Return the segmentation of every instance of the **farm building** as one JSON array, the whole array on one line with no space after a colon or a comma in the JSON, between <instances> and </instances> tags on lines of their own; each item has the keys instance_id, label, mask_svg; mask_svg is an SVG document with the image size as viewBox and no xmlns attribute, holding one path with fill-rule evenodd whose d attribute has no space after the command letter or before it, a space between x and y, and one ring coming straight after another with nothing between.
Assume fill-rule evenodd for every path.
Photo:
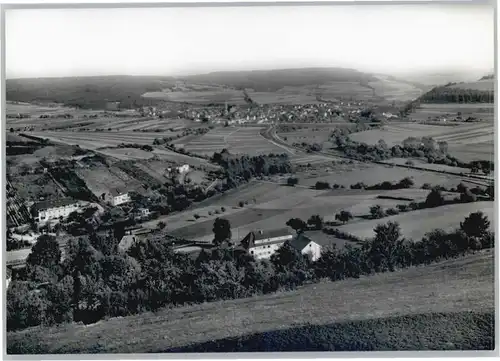
<instances>
[{"instance_id":1,"label":"farm building","mask_svg":"<svg viewBox=\"0 0 500 361\"><path fill-rule=\"evenodd\" d=\"M36 222L45 222L53 219L57 219L61 217L65 218L73 212L78 210L80 206L79 202L69 198L64 198L53 201L43 201L35 204L32 208L32 213L34 217Z\"/></svg>"},{"instance_id":2,"label":"farm building","mask_svg":"<svg viewBox=\"0 0 500 361\"><path fill-rule=\"evenodd\" d=\"M309 255L311 260L315 261L320 258L321 252L321 246L307 237L303 234L300 234L295 237L292 240L288 241L290 245L301 253L305 255Z\"/></svg>"},{"instance_id":3,"label":"farm building","mask_svg":"<svg viewBox=\"0 0 500 361\"><path fill-rule=\"evenodd\" d=\"M270 258L273 253L282 246L285 242L293 239L293 236L288 229L276 229L278 230L250 232L241 242L241 245L253 256L258 259Z\"/></svg>"},{"instance_id":4,"label":"farm building","mask_svg":"<svg viewBox=\"0 0 500 361\"><path fill-rule=\"evenodd\" d=\"M114 207L115 206L129 202L131 200L129 195L128 192L123 192L120 190L116 188L110 190L111 198L112 196L111 203Z\"/></svg>"}]
</instances>

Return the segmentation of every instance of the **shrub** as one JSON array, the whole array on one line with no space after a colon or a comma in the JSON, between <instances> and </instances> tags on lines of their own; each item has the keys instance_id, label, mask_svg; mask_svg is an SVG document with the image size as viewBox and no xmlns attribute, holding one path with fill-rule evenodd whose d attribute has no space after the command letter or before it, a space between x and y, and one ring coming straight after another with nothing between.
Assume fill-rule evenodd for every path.
<instances>
[{"instance_id":1,"label":"shrub","mask_svg":"<svg viewBox=\"0 0 500 361\"><path fill-rule=\"evenodd\" d=\"M474 202L478 199L477 198L468 188L465 192L460 194L460 202L466 203L470 202Z\"/></svg>"},{"instance_id":2,"label":"shrub","mask_svg":"<svg viewBox=\"0 0 500 361\"><path fill-rule=\"evenodd\" d=\"M402 212L407 212L409 208L409 206L405 204L399 204L396 206L399 211Z\"/></svg>"},{"instance_id":3,"label":"shrub","mask_svg":"<svg viewBox=\"0 0 500 361\"><path fill-rule=\"evenodd\" d=\"M387 209L386 213L388 216L395 215L399 214L399 211L393 208L388 208L390 209Z\"/></svg>"},{"instance_id":4,"label":"shrub","mask_svg":"<svg viewBox=\"0 0 500 361\"><path fill-rule=\"evenodd\" d=\"M373 219L378 219L384 217L384 213L383 210L380 205L375 205L371 207L370 208L370 214Z\"/></svg>"},{"instance_id":5,"label":"shrub","mask_svg":"<svg viewBox=\"0 0 500 361\"><path fill-rule=\"evenodd\" d=\"M319 190L330 189L330 184L328 182L318 181L315 185L315 189Z\"/></svg>"},{"instance_id":6,"label":"shrub","mask_svg":"<svg viewBox=\"0 0 500 361\"><path fill-rule=\"evenodd\" d=\"M196 219L199 219L200 217L200 215L198 214L194 214L194 216L192 216Z\"/></svg>"},{"instance_id":7,"label":"shrub","mask_svg":"<svg viewBox=\"0 0 500 361\"><path fill-rule=\"evenodd\" d=\"M440 206L444 204L444 199L439 188L434 187L428 195L425 202L425 205L430 208L436 207Z\"/></svg>"},{"instance_id":8,"label":"shrub","mask_svg":"<svg viewBox=\"0 0 500 361\"><path fill-rule=\"evenodd\" d=\"M221 209L222 212L225 212L226 210L226 208L222 206Z\"/></svg>"},{"instance_id":9,"label":"shrub","mask_svg":"<svg viewBox=\"0 0 500 361\"><path fill-rule=\"evenodd\" d=\"M353 218L351 212L342 210L341 212L335 215L335 219L340 221L344 224L349 221L349 220Z\"/></svg>"},{"instance_id":10,"label":"shrub","mask_svg":"<svg viewBox=\"0 0 500 361\"><path fill-rule=\"evenodd\" d=\"M287 180L287 184L290 186L294 186L298 184L298 178L294 177L289 177Z\"/></svg>"}]
</instances>

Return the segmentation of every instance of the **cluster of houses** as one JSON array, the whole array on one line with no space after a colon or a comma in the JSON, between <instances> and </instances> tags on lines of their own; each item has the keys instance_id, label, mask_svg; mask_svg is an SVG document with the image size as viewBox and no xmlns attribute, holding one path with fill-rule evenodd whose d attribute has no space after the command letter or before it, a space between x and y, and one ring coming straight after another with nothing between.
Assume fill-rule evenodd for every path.
<instances>
[{"instance_id":1,"label":"cluster of houses","mask_svg":"<svg viewBox=\"0 0 500 361\"><path fill-rule=\"evenodd\" d=\"M267 104L255 106L244 106L232 107L227 105L215 107L185 110L183 113L184 118L200 121L204 120L216 123L240 124L249 123L273 123L277 121L286 122L329 122L338 120L339 116L340 118L358 115L365 108L367 104L360 102L351 102L337 101L335 102L320 102L312 104L295 105L285 104L281 105L277 104ZM397 118L397 116L388 112L383 115L386 119Z\"/></svg>"}]
</instances>

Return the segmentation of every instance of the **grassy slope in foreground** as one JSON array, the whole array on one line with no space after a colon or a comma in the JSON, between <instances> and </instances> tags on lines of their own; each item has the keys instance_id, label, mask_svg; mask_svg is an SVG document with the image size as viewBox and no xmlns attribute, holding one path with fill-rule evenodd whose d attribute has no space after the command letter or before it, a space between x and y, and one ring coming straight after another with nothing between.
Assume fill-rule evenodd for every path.
<instances>
[{"instance_id":1,"label":"grassy slope in foreground","mask_svg":"<svg viewBox=\"0 0 500 361\"><path fill-rule=\"evenodd\" d=\"M70 324L48 329L39 327L7 334L8 353L137 353L160 352L216 340L265 332L272 332L305 326L337 324L343 322L383 319L380 323L369 322L365 324L373 329L363 330L357 337L360 350L365 345L376 345L387 348L393 347L404 348L438 348L482 347L484 341L474 341L486 337L493 337L493 330L485 320L490 316L472 315L463 312L492 313L494 308L494 260L491 250L453 260L444 261L433 265L338 282L309 285L295 291L244 299L209 303L114 319L87 326ZM353 340L352 332L358 332L360 324L350 323L345 326L346 339ZM394 334L390 329L399 330L405 329L405 335L394 344ZM398 321L385 318L421 314L415 318L402 317ZM449 318L435 313L449 313ZM302 337L316 337L314 332ZM441 343L445 339L455 345ZM309 339L308 344L314 344L315 340Z\"/></svg>"}]
</instances>

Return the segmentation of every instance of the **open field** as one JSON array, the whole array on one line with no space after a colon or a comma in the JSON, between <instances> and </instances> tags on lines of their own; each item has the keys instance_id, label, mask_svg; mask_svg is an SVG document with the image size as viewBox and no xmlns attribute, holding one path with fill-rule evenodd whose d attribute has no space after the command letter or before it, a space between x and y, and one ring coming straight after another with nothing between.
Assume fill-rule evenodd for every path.
<instances>
[{"instance_id":1,"label":"open field","mask_svg":"<svg viewBox=\"0 0 500 361\"><path fill-rule=\"evenodd\" d=\"M219 152L225 148L234 154L244 154L253 155L275 153L294 153L279 145L273 143L263 137L260 133L263 128L257 127L225 127L213 129L204 135L184 144L184 148L188 151L198 154L211 155L215 152Z\"/></svg>"},{"instance_id":2,"label":"open field","mask_svg":"<svg viewBox=\"0 0 500 361\"><path fill-rule=\"evenodd\" d=\"M379 199L380 195L405 198L415 201L424 201L429 191L418 189L412 189L389 191L369 191L345 189L320 191L298 187L290 187L268 182L254 182L242 187L238 192L233 191L202 202L194 209L162 218L167 224L166 232L175 236L202 241L210 241L213 236L212 229L214 218L222 216L230 221L234 239L241 240L248 232L261 229L266 230L286 227L286 222L291 218L297 217L306 220L314 214L318 214L328 221L333 221L336 213L342 210L349 210L356 216L361 216L369 214L369 207L378 203L385 208L392 208L399 204L407 204L411 201L388 199ZM146 223L146 227L155 228L160 219ZM239 207L239 202L249 202L243 207ZM224 207L225 211L220 213L220 207ZM196 214L199 218L195 219Z\"/></svg>"},{"instance_id":3,"label":"open field","mask_svg":"<svg viewBox=\"0 0 500 361\"><path fill-rule=\"evenodd\" d=\"M483 123L475 124L465 124L454 126L448 126L428 125L413 123L397 124L383 126L381 129L374 129L351 134L350 136L353 140L370 144L376 144L381 138L390 146L398 144L401 145L402 141L410 136L417 137L429 136L437 140L447 141L449 145L458 144L466 144L486 142L493 140L494 129L493 124L487 124Z\"/></svg>"},{"instance_id":4,"label":"open field","mask_svg":"<svg viewBox=\"0 0 500 361\"><path fill-rule=\"evenodd\" d=\"M152 153L159 159L162 160L179 163L186 164L197 167L204 167L212 170L216 170L220 169L219 166L212 164L208 160L177 153L167 149L159 147L155 147Z\"/></svg>"},{"instance_id":5,"label":"open field","mask_svg":"<svg viewBox=\"0 0 500 361\"><path fill-rule=\"evenodd\" d=\"M154 156L152 152L148 152L140 149L134 148L114 148L110 149L104 149L100 150L100 153L109 156L114 157L121 160L136 160L149 159Z\"/></svg>"},{"instance_id":6,"label":"open field","mask_svg":"<svg viewBox=\"0 0 500 361\"><path fill-rule=\"evenodd\" d=\"M247 92L251 99L259 104L311 104L318 103L316 96L318 95L325 100L336 100L342 97L352 97L359 100L372 98L373 93L372 89L363 85L358 81L333 81L318 85L305 85L299 86L287 85L280 87L274 91L253 90L251 86L247 87ZM208 90L191 90L151 92L144 93L142 96L145 98L166 100L172 102L181 102L197 104L222 103L227 102L233 104L246 104L243 91L221 87Z\"/></svg>"},{"instance_id":7,"label":"open field","mask_svg":"<svg viewBox=\"0 0 500 361\"><path fill-rule=\"evenodd\" d=\"M390 80L387 76L379 75L375 75L379 80L369 82L368 85L373 88L376 95L390 101L409 101L418 98L422 94L422 90L411 84L403 82L396 80Z\"/></svg>"},{"instance_id":8,"label":"open field","mask_svg":"<svg viewBox=\"0 0 500 361\"><path fill-rule=\"evenodd\" d=\"M174 102L179 102L199 104L221 103L228 102L232 104L246 104L243 93L242 91L220 88L215 90L187 91L182 91L148 92L141 95L146 98L159 99Z\"/></svg>"},{"instance_id":9,"label":"open field","mask_svg":"<svg viewBox=\"0 0 500 361\"><path fill-rule=\"evenodd\" d=\"M493 92L494 90L495 84L495 80L493 79L487 79L485 80L480 80L473 82L466 82L453 85L449 86L451 88L456 88L470 90L468 89L483 91L489 91Z\"/></svg>"},{"instance_id":10,"label":"open field","mask_svg":"<svg viewBox=\"0 0 500 361\"><path fill-rule=\"evenodd\" d=\"M446 172L458 174L462 173L466 175L471 174L471 170L467 168L456 167L442 164L430 163L423 159L407 158L392 158L382 162L389 164L406 165L406 162L410 160L413 162L414 166L419 168ZM486 184L487 180L492 179L492 176L486 176L482 173L480 173L475 175L475 177L480 177L484 178L484 181L480 179L473 179L475 180L468 179L466 182L464 178L464 184L465 182L473 184L482 183Z\"/></svg>"},{"instance_id":11,"label":"open field","mask_svg":"<svg viewBox=\"0 0 500 361\"><path fill-rule=\"evenodd\" d=\"M347 98L348 99L352 98L354 100L369 100L373 99L373 90L365 86L361 85L361 82L357 81L339 81L335 82L332 82L322 85L315 87L311 87L314 89L314 93L320 95L322 100L330 101L334 101Z\"/></svg>"},{"instance_id":12,"label":"open field","mask_svg":"<svg viewBox=\"0 0 500 361\"><path fill-rule=\"evenodd\" d=\"M327 282L305 286L295 291L235 300L208 303L113 319L86 326L72 324L49 328L37 327L7 334L8 352L55 353L86 353L105 352L136 353L159 352L204 342L265 332L291 329L306 325L327 325L342 322L376 319L381 321L389 317L443 313L447 315L437 317L438 323L418 322L402 322L385 329L382 333L374 332L380 328L369 327L370 334L363 333L363 339L359 339L359 334L353 335L361 343L385 337L392 338L395 331L398 345L406 339L419 340L414 348L430 348L438 341L441 347L460 348L465 339L473 339L478 326L471 320L453 324L446 323L458 312L494 312L494 259L492 251L483 251L476 254L423 267L335 282ZM493 332L490 327L489 334L493 338Z\"/></svg>"},{"instance_id":13,"label":"open field","mask_svg":"<svg viewBox=\"0 0 500 361\"><path fill-rule=\"evenodd\" d=\"M127 144L132 143L146 145L152 145L155 138L171 135L173 133L139 133L129 132L131 133L105 132L101 133L97 132L32 132L31 135L50 139L55 142L59 142L65 144L78 145L82 148L92 150L99 149L105 147L115 147L123 143ZM99 150L100 153L118 158L124 160L129 159L133 160L138 159L146 159L156 155L158 158L176 162L189 164L195 166L205 166L214 169L218 169L218 167L209 163L207 160L176 153L160 147L155 147L153 152L146 152L139 149L103 149Z\"/></svg>"},{"instance_id":14,"label":"open field","mask_svg":"<svg viewBox=\"0 0 500 361\"><path fill-rule=\"evenodd\" d=\"M407 238L418 241L428 232L438 228L448 231L458 228L466 216L473 212L481 211L487 215L491 223L491 229L494 229L494 202L472 202L474 203L456 204L408 212L393 216L386 217L379 219L344 225L338 228L341 230L354 235L360 238L369 238L374 236L373 230L378 224L385 223L389 221L398 222L401 227L402 234Z\"/></svg>"},{"instance_id":15,"label":"open field","mask_svg":"<svg viewBox=\"0 0 500 361\"><path fill-rule=\"evenodd\" d=\"M133 191L131 190L139 191L142 187L141 183L128 175L117 167L108 167L104 166L95 166L91 168L81 168L76 171L78 177L85 181L86 184L89 189L96 197L100 197L104 193L108 193L113 187L122 190Z\"/></svg>"},{"instance_id":16,"label":"open field","mask_svg":"<svg viewBox=\"0 0 500 361\"><path fill-rule=\"evenodd\" d=\"M422 103L410 116L410 118L419 121L427 121L429 117L434 118L436 117L445 119L448 121L455 119L460 111L463 121L470 117L474 117L478 120L490 122L494 121L494 103L469 103L465 104L453 103L444 103L440 104L428 103Z\"/></svg>"},{"instance_id":17,"label":"open field","mask_svg":"<svg viewBox=\"0 0 500 361\"><path fill-rule=\"evenodd\" d=\"M153 133L131 132L67 132L59 131L57 132L29 132L27 134L43 138L47 138L55 142L59 142L74 145L80 145L81 148L96 149L103 147L112 147L117 146L123 143L128 144L134 143L144 145L152 145L155 138L169 137L179 134L174 132Z\"/></svg>"},{"instance_id":18,"label":"open field","mask_svg":"<svg viewBox=\"0 0 500 361\"><path fill-rule=\"evenodd\" d=\"M429 183L433 185L441 185L447 187L454 187L464 180L464 177L410 169L380 165L368 164L354 166L350 165L336 165L333 169L326 172L310 172L298 173L299 185L309 186L313 186L319 181L324 181L330 183L330 185L336 184L343 185L347 188L356 183L362 182L369 186L386 181L397 182L406 177L410 177L414 182L416 188L420 188L424 183Z\"/></svg>"},{"instance_id":19,"label":"open field","mask_svg":"<svg viewBox=\"0 0 500 361\"><path fill-rule=\"evenodd\" d=\"M430 136L437 141L446 141L448 144L448 153L463 161L489 159L484 157L494 153L494 125L490 123L463 124L455 126L448 126L428 125L412 123L406 124L396 124L384 126L380 129L364 131L349 135L353 140L370 144L376 144L381 138L390 146L401 144L403 140L411 136L416 137Z\"/></svg>"},{"instance_id":20,"label":"open field","mask_svg":"<svg viewBox=\"0 0 500 361\"><path fill-rule=\"evenodd\" d=\"M278 136L289 144L306 142L311 144L315 143L322 144L328 140L331 132L335 127L325 129L324 127L318 128L314 128L299 129L295 131L289 132L277 132Z\"/></svg>"}]
</instances>

